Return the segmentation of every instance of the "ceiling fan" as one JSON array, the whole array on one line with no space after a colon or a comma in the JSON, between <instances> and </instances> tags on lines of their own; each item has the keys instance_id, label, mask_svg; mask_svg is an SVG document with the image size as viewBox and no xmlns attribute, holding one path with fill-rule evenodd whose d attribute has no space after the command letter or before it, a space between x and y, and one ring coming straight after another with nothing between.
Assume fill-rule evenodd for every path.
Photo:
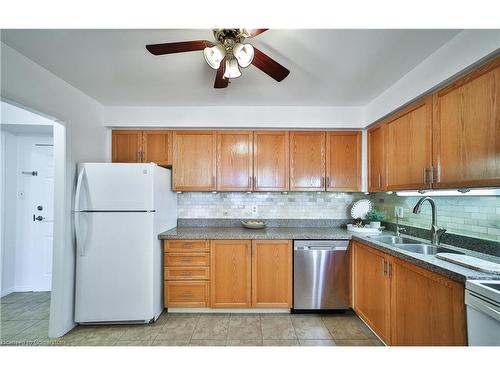
<instances>
[{"instance_id":1,"label":"ceiling fan","mask_svg":"<svg viewBox=\"0 0 500 375\"><path fill-rule=\"evenodd\" d=\"M274 79L279 82L286 78L290 72L289 70L261 51L249 44L243 43L246 38L254 37L264 32L269 29L214 29L213 31L216 42L212 42L207 40L200 40L146 45L146 49L153 55L160 55L203 50L204 57L206 61L212 68L217 70L214 86L214 88L223 88L227 87L230 79L241 77L240 67L244 68L253 65Z\"/></svg>"}]
</instances>

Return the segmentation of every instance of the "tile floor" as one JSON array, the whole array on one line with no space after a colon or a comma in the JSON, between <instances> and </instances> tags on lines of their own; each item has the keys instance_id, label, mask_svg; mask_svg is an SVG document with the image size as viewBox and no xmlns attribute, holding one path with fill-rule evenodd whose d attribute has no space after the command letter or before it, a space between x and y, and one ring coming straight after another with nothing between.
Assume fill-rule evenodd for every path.
<instances>
[{"instance_id":1,"label":"tile floor","mask_svg":"<svg viewBox=\"0 0 500 375\"><path fill-rule=\"evenodd\" d=\"M61 345L84 346L258 346L376 346L383 345L359 318L353 313L329 315L253 314L173 314L163 313L155 323L148 325L135 326L131 325L107 326L78 326L61 338L48 339L48 321L50 293L13 293L1 299L0 339L1 345Z\"/></svg>"}]
</instances>

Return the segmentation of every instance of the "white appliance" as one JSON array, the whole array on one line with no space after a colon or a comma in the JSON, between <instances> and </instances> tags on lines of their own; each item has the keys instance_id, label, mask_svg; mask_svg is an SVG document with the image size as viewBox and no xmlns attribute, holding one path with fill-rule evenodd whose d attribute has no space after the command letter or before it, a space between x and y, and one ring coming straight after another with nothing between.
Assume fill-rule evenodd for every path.
<instances>
[{"instance_id":1,"label":"white appliance","mask_svg":"<svg viewBox=\"0 0 500 375\"><path fill-rule=\"evenodd\" d=\"M157 318L162 313L162 257L161 242L158 238L158 234L176 226L177 216L177 195L171 191L171 171L150 163L127 164L123 163L83 163L78 165L78 178L75 199L74 219L77 251L76 260L75 321L79 323L130 322L147 322Z\"/></svg>"},{"instance_id":2,"label":"white appliance","mask_svg":"<svg viewBox=\"0 0 500 375\"><path fill-rule=\"evenodd\" d=\"M500 280L470 280L466 281L465 301L467 308L467 320L468 342L470 346L500 346Z\"/></svg>"}]
</instances>

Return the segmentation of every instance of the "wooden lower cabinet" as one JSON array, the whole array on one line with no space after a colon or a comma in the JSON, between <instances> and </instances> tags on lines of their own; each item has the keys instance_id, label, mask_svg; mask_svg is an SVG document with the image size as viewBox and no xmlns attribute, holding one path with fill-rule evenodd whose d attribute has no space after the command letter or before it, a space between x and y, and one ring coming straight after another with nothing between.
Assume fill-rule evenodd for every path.
<instances>
[{"instance_id":1,"label":"wooden lower cabinet","mask_svg":"<svg viewBox=\"0 0 500 375\"><path fill-rule=\"evenodd\" d=\"M209 307L209 281L184 281L166 281L164 285L164 302L166 307Z\"/></svg>"},{"instance_id":2,"label":"wooden lower cabinet","mask_svg":"<svg viewBox=\"0 0 500 375\"><path fill-rule=\"evenodd\" d=\"M230 308L247 308L251 306L251 240L213 240L211 248L211 307Z\"/></svg>"},{"instance_id":3,"label":"wooden lower cabinet","mask_svg":"<svg viewBox=\"0 0 500 375\"><path fill-rule=\"evenodd\" d=\"M252 307L282 308L291 308L292 302L292 246L291 241L285 240L254 240L252 243Z\"/></svg>"},{"instance_id":4,"label":"wooden lower cabinet","mask_svg":"<svg viewBox=\"0 0 500 375\"><path fill-rule=\"evenodd\" d=\"M177 307L190 308L210 307L210 241L200 240L173 240L164 242L164 306L168 308Z\"/></svg>"},{"instance_id":5,"label":"wooden lower cabinet","mask_svg":"<svg viewBox=\"0 0 500 375\"><path fill-rule=\"evenodd\" d=\"M391 345L466 345L466 325L464 295L464 285L404 261L393 258L391 274Z\"/></svg>"},{"instance_id":6,"label":"wooden lower cabinet","mask_svg":"<svg viewBox=\"0 0 500 375\"><path fill-rule=\"evenodd\" d=\"M389 279L386 275L387 265L387 256L381 252L359 243L354 242L354 308L357 314L382 338L385 343L390 344L390 286Z\"/></svg>"},{"instance_id":7,"label":"wooden lower cabinet","mask_svg":"<svg viewBox=\"0 0 500 375\"><path fill-rule=\"evenodd\" d=\"M464 298L464 285L448 278L386 254L369 246L354 242L354 311L389 345L418 345L422 346L451 345L466 345L466 320Z\"/></svg>"}]
</instances>

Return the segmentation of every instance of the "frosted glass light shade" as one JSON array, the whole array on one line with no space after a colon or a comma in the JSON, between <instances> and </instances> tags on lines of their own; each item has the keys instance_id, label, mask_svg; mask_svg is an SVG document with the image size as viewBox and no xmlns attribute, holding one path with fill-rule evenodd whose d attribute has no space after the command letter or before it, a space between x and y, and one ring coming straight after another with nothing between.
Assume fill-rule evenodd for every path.
<instances>
[{"instance_id":1,"label":"frosted glass light shade","mask_svg":"<svg viewBox=\"0 0 500 375\"><path fill-rule=\"evenodd\" d=\"M224 77L229 79L241 77L241 72L238 65L238 61L234 58L230 59L227 59L226 62L225 68Z\"/></svg>"},{"instance_id":2,"label":"frosted glass light shade","mask_svg":"<svg viewBox=\"0 0 500 375\"><path fill-rule=\"evenodd\" d=\"M213 69L218 69L222 60L223 60L226 54L226 50L222 44L217 44L211 47L206 47L203 52L205 60Z\"/></svg>"},{"instance_id":3,"label":"frosted glass light shade","mask_svg":"<svg viewBox=\"0 0 500 375\"><path fill-rule=\"evenodd\" d=\"M237 60L239 65L244 68L250 65L253 59L254 55L254 49L252 45L248 44L246 44L236 43L233 48L233 53Z\"/></svg>"}]
</instances>

